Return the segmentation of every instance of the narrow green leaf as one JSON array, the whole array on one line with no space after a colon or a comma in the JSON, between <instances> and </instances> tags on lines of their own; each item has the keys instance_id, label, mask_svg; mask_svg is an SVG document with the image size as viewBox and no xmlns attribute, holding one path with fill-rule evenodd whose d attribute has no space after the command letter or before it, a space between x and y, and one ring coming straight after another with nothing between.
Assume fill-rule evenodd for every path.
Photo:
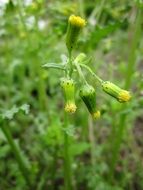
<instances>
[{"instance_id":1,"label":"narrow green leaf","mask_svg":"<svg viewBox=\"0 0 143 190\"><path fill-rule=\"evenodd\" d=\"M60 64L52 63L48 63L41 66L44 68L51 69L49 68L58 69L65 70L65 64Z\"/></svg>"}]
</instances>

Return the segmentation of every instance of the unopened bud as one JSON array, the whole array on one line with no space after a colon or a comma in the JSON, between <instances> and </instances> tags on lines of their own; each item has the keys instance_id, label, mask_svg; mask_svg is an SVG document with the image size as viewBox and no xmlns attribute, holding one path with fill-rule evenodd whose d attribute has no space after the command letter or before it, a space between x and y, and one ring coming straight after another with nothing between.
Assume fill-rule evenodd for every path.
<instances>
[{"instance_id":1,"label":"unopened bud","mask_svg":"<svg viewBox=\"0 0 143 190\"><path fill-rule=\"evenodd\" d=\"M122 103L127 102L131 99L131 95L130 92L122 89L116 85L110 82L110 81L106 81L102 83L102 87L105 92L115 98L120 102Z\"/></svg>"},{"instance_id":2,"label":"unopened bud","mask_svg":"<svg viewBox=\"0 0 143 190\"><path fill-rule=\"evenodd\" d=\"M75 45L77 41L79 34L81 30L85 25L86 24L85 20L78 16L72 15L69 18L68 22L68 26L66 40L66 44L69 51L71 52Z\"/></svg>"},{"instance_id":3,"label":"unopened bud","mask_svg":"<svg viewBox=\"0 0 143 190\"><path fill-rule=\"evenodd\" d=\"M80 53L75 59L74 61L77 63L81 63L85 61L87 57L86 54L82 53Z\"/></svg>"},{"instance_id":4,"label":"unopened bud","mask_svg":"<svg viewBox=\"0 0 143 190\"><path fill-rule=\"evenodd\" d=\"M75 112L77 107L76 108L75 101L75 84L73 80L71 79L66 78L62 78L61 81L61 83L60 84L64 92L65 98L65 111L70 113L74 113Z\"/></svg>"},{"instance_id":5,"label":"unopened bud","mask_svg":"<svg viewBox=\"0 0 143 190\"><path fill-rule=\"evenodd\" d=\"M90 85L85 85L80 89L80 93L79 94L83 101L87 107L89 111L94 119L98 119L100 116L100 110L99 112L96 108L96 96L95 89Z\"/></svg>"}]
</instances>

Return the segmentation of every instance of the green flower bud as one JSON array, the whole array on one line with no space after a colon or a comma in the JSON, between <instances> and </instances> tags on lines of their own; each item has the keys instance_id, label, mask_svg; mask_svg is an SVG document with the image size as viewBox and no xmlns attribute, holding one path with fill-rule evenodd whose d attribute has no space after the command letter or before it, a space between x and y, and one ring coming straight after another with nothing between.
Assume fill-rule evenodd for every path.
<instances>
[{"instance_id":1,"label":"green flower bud","mask_svg":"<svg viewBox=\"0 0 143 190\"><path fill-rule=\"evenodd\" d=\"M62 78L61 81L61 83L60 84L64 92L66 104L65 102L65 111L70 113L74 113L75 112L77 107L76 108L75 101L75 84L73 80L71 79L66 78Z\"/></svg>"},{"instance_id":2,"label":"green flower bud","mask_svg":"<svg viewBox=\"0 0 143 190\"><path fill-rule=\"evenodd\" d=\"M100 116L100 110L99 112L96 108L96 96L95 89L90 85L86 85L88 84L84 85L80 90L80 93L79 94L83 101L87 107L89 111L94 119L98 119Z\"/></svg>"},{"instance_id":3,"label":"green flower bud","mask_svg":"<svg viewBox=\"0 0 143 190\"><path fill-rule=\"evenodd\" d=\"M109 81L106 81L102 83L102 87L105 92L115 98L120 102L122 103L127 102L131 99L131 97L130 92L127 91L122 89Z\"/></svg>"},{"instance_id":4,"label":"green flower bud","mask_svg":"<svg viewBox=\"0 0 143 190\"><path fill-rule=\"evenodd\" d=\"M80 53L75 59L74 61L77 63L81 63L86 60L87 56L83 53Z\"/></svg>"},{"instance_id":5,"label":"green flower bud","mask_svg":"<svg viewBox=\"0 0 143 190\"><path fill-rule=\"evenodd\" d=\"M77 41L79 34L81 30L85 25L86 24L85 20L78 16L72 15L69 18L68 22L68 26L66 40L66 44L69 51L70 52L71 52L75 45Z\"/></svg>"}]
</instances>

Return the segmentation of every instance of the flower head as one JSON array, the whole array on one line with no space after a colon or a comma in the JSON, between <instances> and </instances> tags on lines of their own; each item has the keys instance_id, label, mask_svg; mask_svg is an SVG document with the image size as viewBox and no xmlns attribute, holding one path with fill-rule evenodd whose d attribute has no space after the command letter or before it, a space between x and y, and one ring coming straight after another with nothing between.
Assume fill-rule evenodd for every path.
<instances>
[{"instance_id":1,"label":"flower head","mask_svg":"<svg viewBox=\"0 0 143 190\"><path fill-rule=\"evenodd\" d=\"M119 94L119 98L118 96L119 102L128 102L131 98L131 96L129 92L125 90L122 90Z\"/></svg>"},{"instance_id":2,"label":"flower head","mask_svg":"<svg viewBox=\"0 0 143 190\"><path fill-rule=\"evenodd\" d=\"M80 90L80 93L79 94L83 101L87 107L89 111L94 119L98 119L100 117L100 113L101 112L97 111L96 106L96 96L95 89L90 85L86 85L88 84L84 85Z\"/></svg>"},{"instance_id":3,"label":"flower head","mask_svg":"<svg viewBox=\"0 0 143 190\"><path fill-rule=\"evenodd\" d=\"M75 104L76 103L69 102L67 103L66 103L65 107L65 111L69 113L75 113L75 112L77 108Z\"/></svg>"},{"instance_id":4,"label":"flower head","mask_svg":"<svg viewBox=\"0 0 143 190\"><path fill-rule=\"evenodd\" d=\"M85 20L78 16L72 15L69 18L68 22L68 26L66 38L66 44L69 52L71 52L74 47L75 47L79 34L81 30L85 25L86 24Z\"/></svg>"},{"instance_id":5,"label":"flower head","mask_svg":"<svg viewBox=\"0 0 143 190\"><path fill-rule=\"evenodd\" d=\"M81 28L85 26L86 24L85 20L78 16L72 15L69 17L69 23L74 26Z\"/></svg>"},{"instance_id":6,"label":"flower head","mask_svg":"<svg viewBox=\"0 0 143 190\"><path fill-rule=\"evenodd\" d=\"M130 92L127 91L122 89L116 85L110 82L110 81L106 81L102 83L102 87L104 91L115 98L120 102L122 103L127 102L131 99L131 97Z\"/></svg>"},{"instance_id":7,"label":"flower head","mask_svg":"<svg viewBox=\"0 0 143 190\"><path fill-rule=\"evenodd\" d=\"M69 113L73 113L75 112L77 107L76 108L75 101L75 84L73 80L68 78L63 78L62 77L61 82L60 84L63 90L65 97L65 111Z\"/></svg>"}]
</instances>

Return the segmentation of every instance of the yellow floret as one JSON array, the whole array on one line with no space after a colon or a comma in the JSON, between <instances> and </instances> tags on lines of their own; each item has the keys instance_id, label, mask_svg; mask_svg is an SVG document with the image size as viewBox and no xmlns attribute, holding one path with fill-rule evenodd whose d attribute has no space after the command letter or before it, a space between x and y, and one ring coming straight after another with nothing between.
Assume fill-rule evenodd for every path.
<instances>
[{"instance_id":1,"label":"yellow floret","mask_svg":"<svg viewBox=\"0 0 143 190\"><path fill-rule=\"evenodd\" d=\"M65 111L69 113L75 113L75 112L77 108L75 104L73 103L67 103L65 106Z\"/></svg>"},{"instance_id":2,"label":"yellow floret","mask_svg":"<svg viewBox=\"0 0 143 190\"><path fill-rule=\"evenodd\" d=\"M72 15L69 17L69 21L71 24L81 28L85 26L86 25L86 21L80 17L78 16Z\"/></svg>"},{"instance_id":3,"label":"yellow floret","mask_svg":"<svg viewBox=\"0 0 143 190\"><path fill-rule=\"evenodd\" d=\"M99 110L97 111L92 114L92 117L95 119L99 119L101 115L100 111Z\"/></svg>"},{"instance_id":4,"label":"yellow floret","mask_svg":"<svg viewBox=\"0 0 143 190\"><path fill-rule=\"evenodd\" d=\"M127 90L122 90L119 94L119 98L118 96L119 102L128 102L131 98L130 92L126 91Z\"/></svg>"}]
</instances>

